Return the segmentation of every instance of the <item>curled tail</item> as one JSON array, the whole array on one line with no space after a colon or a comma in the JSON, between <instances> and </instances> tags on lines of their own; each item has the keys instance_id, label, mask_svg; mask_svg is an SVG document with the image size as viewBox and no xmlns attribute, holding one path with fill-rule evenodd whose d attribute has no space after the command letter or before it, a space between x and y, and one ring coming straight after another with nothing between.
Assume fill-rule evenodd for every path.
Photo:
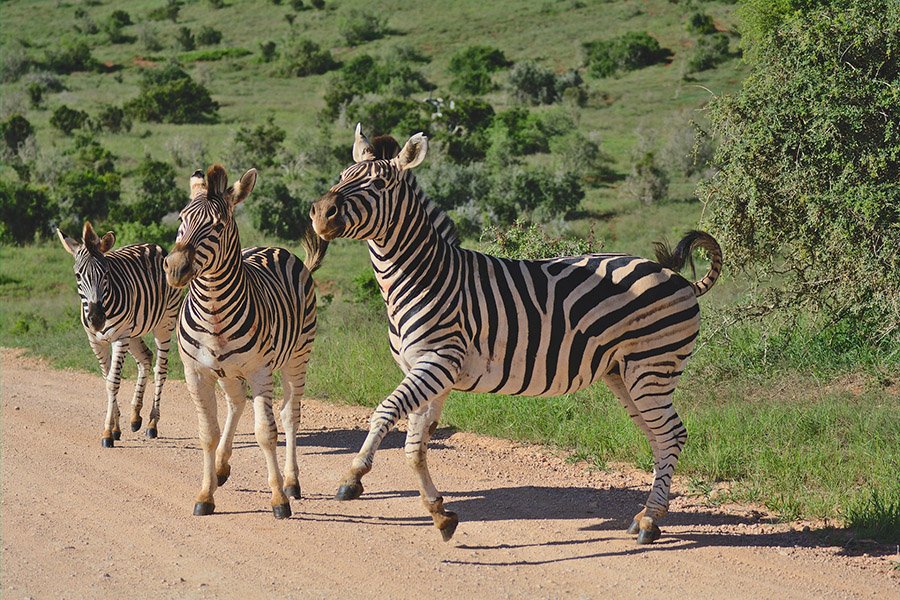
<instances>
[{"instance_id":1,"label":"curled tail","mask_svg":"<svg viewBox=\"0 0 900 600\"><path fill-rule=\"evenodd\" d=\"M702 248L708 252L711 262L710 267L705 276L691 284L696 297L699 297L706 293L715 283L721 273L722 265L722 253L720 245L711 235L701 231L692 230L688 232L672 251L667 244L659 242L654 243L657 260L662 266L677 272L681 270L689 260L693 271L694 268L692 253L697 248Z\"/></svg>"},{"instance_id":2,"label":"curled tail","mask_svg":"<svg viewBox=\"0 0 900 600\"><path fill-rule=\"evenodd\" d=\"M307 223L304 229L302 242L306 256L304 264L311 273L317 270L321 265L325 255L328 246L328 242L319 237L315 232L311 224Z\"/></svg>"}]
</instances>

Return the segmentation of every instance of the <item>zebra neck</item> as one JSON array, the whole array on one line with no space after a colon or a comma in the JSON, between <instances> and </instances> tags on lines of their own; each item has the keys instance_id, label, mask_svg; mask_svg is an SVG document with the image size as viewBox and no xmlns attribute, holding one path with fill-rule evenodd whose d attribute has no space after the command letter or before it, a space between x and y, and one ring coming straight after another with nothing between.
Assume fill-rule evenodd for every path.
<instances>
[{"instance_id":1,"label":"zebra neck","mask_svg":"<svg viewBox=\"0 0 900 600\"><path fill-rule=\"evenodd\" d=\"M243 263L239 235L235 226L232 231L226 230L222 235L221 242L214 255L211 267L191 283L191 290L202 303L216 303L217 301L234 297L238 293L242 293L247 286L245 267Z\"/></svg>"}]
</instances>

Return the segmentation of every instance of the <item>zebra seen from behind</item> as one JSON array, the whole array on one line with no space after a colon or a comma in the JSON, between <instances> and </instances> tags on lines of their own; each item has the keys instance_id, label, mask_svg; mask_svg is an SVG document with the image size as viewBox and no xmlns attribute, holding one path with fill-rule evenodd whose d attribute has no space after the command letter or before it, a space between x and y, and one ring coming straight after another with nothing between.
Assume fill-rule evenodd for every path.
<instances>
[{"instance_id":1,"label":"zebra seen from behind","mask_svg":"<svg viewBox=\"0 0 900 600\"><path fill-rule=\"evenodd\" d=\"M190 179L191 199L180 214L181 222L174 248L166 260L165 269L170 285L189 288L179 319L179 347L185 370L185 379L197 411L199 436L203 453L203 475L201 488L194 507L194 516L214 513L214 491L229 479L233 438L246 401L245 388L248 384L253 396L256 439L265 456L272 495L272 510L277 519L291 516L289 497L300 498L296 452L296 439L308 361L316 329L316 297L311 273L321 262L326 246L310 229L303 241L307 251L307 265L286 249L270 247L241 248L233 209L251 193L258 175L254 169L247 171L233 187L228 187L225 168L215 164L205 175L197 170ZM280 368L285 397L280 416L285 431L286 449L284 476L278 466L276 455L277 430L273 410L273 373ZM223 436L218 426L215 387L216 379L226 394L228 409Z\"/></svg>"},{"instance_id":2,"label":"zebra seen from behind","mask_svg":"<svg viewBox=\"0 0 900 600\"><path fill-rule=\"evenodd\" d=\"M107 412L101 440L103 447L114 447L114 440L120 440L120 414L117 398L125 355L130 352L137 362L138 372L132 403L131 431L138 431L142 424L141 414L144 392L153 355L141 337L152 332L156 348L154 397L146 433L147 438L157 438L162 388L167 378L168 354L180 302L181 292L167 285L162 263L167 253L155 243L130 245L114 250L115 235L110 231L101 238L95 232L90 222L84 223L81 243L67 236L57 228L57 234L63 247L75 259L74 270L81 303L80 319L106 381L107 395Z\"/></svg>"},{"instance_id":3,"label":"zebra seen from behind","mask_svg":"<svg viewBox=\"0 0 900 600\"><path fill-rule=\"evenodd\" d=\"M405 449L407 461L418 476L421 497L445 541L451 539L459 519L446 509L427 469L426 448L450 390L553 397L585 388L600 379L607 383L650 442L654 458L654 480L649 497L629 528L639 543L650 543L660 536L658 521L667 513L670 482L688 433L672 404L672 395L699 332L699 297L714 284L721 270L722 252L711 235L690 231L671 253L659 247L658 262L622 254L598 254L533 261L501 259L458 247L434 225L438 221L409 174L425 157L428 142L421 133L411 137L395 158L380 158L358 127L353 152L356 163L344 170L338 183L313 204L310 212L316 232L326 240L342 237L367 241L372 264L388 312L390 348L406 377L373 413L367 438L338 489L337 499L350 500L362 494L361 478L371 469L375 452L386 433L405 415L409 417ZM696 247L707 250L712 266L702 279L692 284L677 273Z\"/></svg>"}]
</instances>

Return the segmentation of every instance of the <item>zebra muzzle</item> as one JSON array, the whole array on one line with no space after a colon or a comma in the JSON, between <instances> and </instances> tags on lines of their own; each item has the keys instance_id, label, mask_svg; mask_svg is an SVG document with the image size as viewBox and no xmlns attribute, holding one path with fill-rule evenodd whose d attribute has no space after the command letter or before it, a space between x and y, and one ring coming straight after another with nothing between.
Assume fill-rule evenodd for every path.
<instances>
[{"instance_id":1,"label":"zebra muzzle","mask_svg":"<svg viewBox=\"0 0 900 600\"><path fill-rule=\"evenodd\" d=\"M106 321L106 318L102 303L92 303L94 302L88 304L87 316L87 320L95 331L101 331Z\"/></svg>"},{"instance_id":2,"label":"zebra muzzle","mask_svg":"<svg viewBox=\"0 0 900 600\"><path fill-rule=\"evenodd\" d=\"M187 285L193 276L193 268L194 250L191 248L180 248L176 247L171 254L167 256L164 262L164 270L166 275L167 283L171 286L177 288L181 288Z\"/></svg>"}]
</instances>

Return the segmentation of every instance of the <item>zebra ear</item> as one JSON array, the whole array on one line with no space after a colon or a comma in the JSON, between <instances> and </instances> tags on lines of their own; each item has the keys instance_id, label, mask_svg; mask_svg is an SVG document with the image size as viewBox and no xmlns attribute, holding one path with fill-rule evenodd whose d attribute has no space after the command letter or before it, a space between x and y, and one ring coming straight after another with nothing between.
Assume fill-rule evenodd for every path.
<instances>
[{"instance_id":1,"label":"zebra ear","mask_svg":"<svg viewBox=\"0 0 900 600\"><path fill-rule=\"evenodd\" d=\"M366 137L361 130L361 123L358 123L355 131L355 137L352 152L354 162L358 163L363 161L375 159L375 153L374 149Z\"/></svg>"},{"instance_id":2,"label":"zebra ear","mask_svg":"<svg viewBox=\"0 0 900 600\"><path fill-rule=\"evenodd\" d=\"M62 245L67 252L74 257L81 245L75 240L65 235L62 231L57 228L56 231L58 237Z\"/></svg>"},{"instance_id":3,"label":"zebra ear","mask_svg":"<svg viewBox=\"0 0 900 600\"><path fill-rule=\"evenodd\" d=\"M251 167L229 191L225 196L229 199L233 206L238 204L246 199L254 188L257 178L257 171Z\"/></svg>"},{"instance_id":4,"label":"zebra ear","mask_svg":"<svg viewBox=\"0 0 900 600\"><path fill-rule=\"evenodd\" d=\"M427 150L427 137L421 132L412 136L402 148L398 157L394 159L400 170L404 170L411 169L419 165L424 160Z\"/></svg>"},{"instance_id":5,"label":"zebra ear","mask_svg":"<svg viewBox=\"0 0 900 600\"><path fill-rule=\"evenodd\" d=\"M115 242L115 234L111 231L105 234L100 240L98 248L100 252L104 254L108 252L113 246Z\"/></svg>"}]
</instances>

